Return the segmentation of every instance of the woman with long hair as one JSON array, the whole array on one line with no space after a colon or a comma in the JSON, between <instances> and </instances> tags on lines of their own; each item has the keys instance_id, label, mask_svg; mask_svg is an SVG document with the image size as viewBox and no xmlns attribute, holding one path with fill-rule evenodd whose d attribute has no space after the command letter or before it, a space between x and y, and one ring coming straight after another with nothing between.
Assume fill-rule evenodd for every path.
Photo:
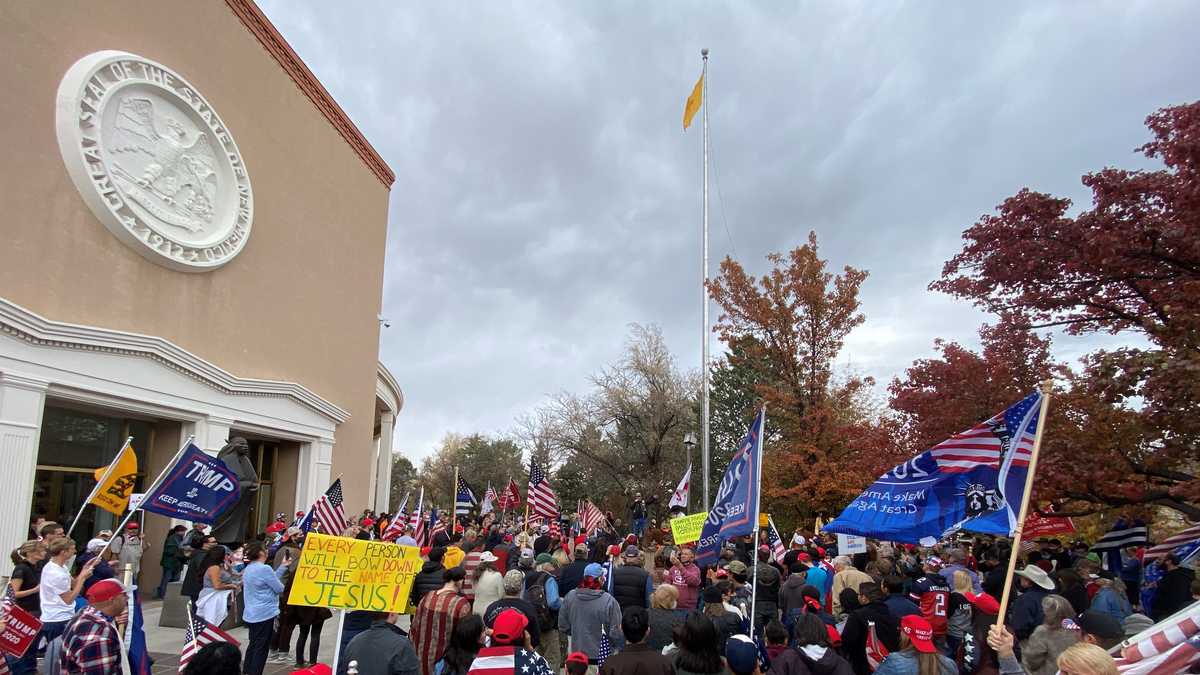
<instances>
[{"instance_id":1,"label":"woman with long hair","mask_svg":"<svg viewBox=\"0 0 1200 675\"><path fill-rule=\"evenodd\" d=\"M1022 647L1021 656L1022 663L1029 675L1052 675L1057 672L1057 659L1067 648L1079 641L1081 633L1072 627L1064 627L1063 622L1076 616L1074 609L1069 601L1061 595L1051 594L1042 599L1042 607L1044 618L1042 625L1038 626Z\"/></svg>"},{"instance_id":2,"label":"woman with long hair","mask_svg":"<svg viewBox=\"0 0 1200 675\"><path fill-rule=\"evenodd\" d=\"M717 632L717 645L718 653L723 654L729 637L741 631L742 620L740 616L726 609L724 602L728 594L719 584L713 584L704 589L703 595L704 603L703 615L709 619Z\"/></svg>"},{"instance_id":3,"label":"woman with long hair","mask_svg":"<svg viewBox=\"0 0 1200 675\"><path fill-rule=\"evenodd\" d=\"M233 595L239 587L229 567L232 562L232 553L224 546L218 544L209 549L201 563L202 588L193 611L211 624L220 627L227 617Z\"/></svg>"},{"instance_id":4,"label":"woman with long hair","mask_svg":"<svg viewBox=\"0 0 1200 675\"><path fill-rule=\"evenodd\" d=\"M973 585L970 577L965 570L954 570L951 581L953 590L950 596L947 611L948 620L947 637L949 652L955 660L959 660L958 653L965 636L973 630L973 607L968 597L973 594Z\"/></svg>"},{"instance_id":5,"label":"woman with long hair","mask_svg":"<svg viewBox=\"0 0 1200 675\"><path fill-rule=\"evenodd\" d=\"M1065 675L1117 675L1119 671L1112 656L1102 648L1094 644L1080 642L1066 649L1057 659L1057 669Z\"/></svg>"},{"instance_id":6,"label":"woman with long hair","mask_svg":"<svg viewBox=\"0 0 1200 675\"><path fill-rule=\"evenodd\" d=\"M929 622L919 615L909 615L902 618L900 624L900 649L888 655L875 671L875 675L955 675L958 669L954 662L939 651L933 641L933 630Z\"/></svg>"},{"instance_id":7,"label":"woman with long hair","mask_svg":"<svg viewBox=\"0 0 1200 675\"><path fill-rule=\"evenodd\" d=\"M480 648L484 632L484 623L481 617L474 615L468 615L458 622L451 634L449 644L441 660L436 663L434 671L435 675L466 675Z\"/></svg>"},{"instance_id":8,"label":"woman with long hair","mask_svg":"<svg viewBox=\"0 0 1200 675\"><path fill-rule=\"evenodd\" d=\"M816 613L805 613L796 617L793 627L793 643L800 655L801 659L813 675L853 675L853 670L848 661L836 652L830 641L828 628L825 622Z\"/></svg>"},{"instance_id":9,"label":"woman with long hair","mask_svg":"<svg viewBox=\"0 0 1200 675\"><path fill-rule=\"evenodd\" d=\"M40 563L47 558L47 547L41 540L29 540L12 552L11 557L14 567L9 583L9 587L16 599L16 605L34 616L40 616L40 588L41 570ZM34 673L37 667L36 646L29 648L23 656L18 659L13 659L10 664L11 672L17 675L26 675Z\"/></svg>"},{"instance_id":10,"label":"woman with long hair","mask_svg":"<svg viewBox=\"0 0 1200 675\"><path fill-rule=\"evenodd\" d=\"M490 552L486 551L481 554L478 565L473 572L472 581L472 587L474 591L473 611L478 617L483 617L488 607L503 597L503 576L496 569L497 556Z\"/></svg>"},{"instance_id":11,"label":"woman with long hair","mask_svg":"<svg viewBox=\"0 0 1200 675\"><path fill-rule=\"evenodd\" d=\"M1089 609L1090 601L1083 578L1075 569L1066 568L1057 571L1057 578L1060 588L1060 595L1068 600L1074 610L1075 616Z\"/></svg>"},{"instance_id":12,"label":"woman with long hair","mask_svg":"<svg viewBox=\"0 0 1200 675\"><path fill-rule=\"evenodd\" d=\"M692 611L682 625L677 628L674 641L677 647L674 657L674 664L677 675L713 675L717 673L729 673L718 647L718 633L713 623L707 616Z\"/></svg>"}]
</instances>

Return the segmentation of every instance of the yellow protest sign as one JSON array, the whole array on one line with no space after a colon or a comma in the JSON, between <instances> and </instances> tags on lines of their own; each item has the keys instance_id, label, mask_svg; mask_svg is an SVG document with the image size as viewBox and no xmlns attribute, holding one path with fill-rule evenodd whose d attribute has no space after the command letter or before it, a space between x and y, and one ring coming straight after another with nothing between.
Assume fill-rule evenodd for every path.
<instances>
[{"instance_id":1,"label":"yellow protest sign","mask_svg":"<svg viewBox=\"0 0 1200 675\"><path fill-rule=\"evenodd\" d=\"M137 475L137 457L131 445L128 441L110 465L96 469L93 475L98 484L90 502L118 516L124 514L129 502L129 497L133 490Z\"/></svg>"},{"instance_id":2,"label":"yellow protest sign","mask_svg":"<svg viewBox=\"0 0 1200 675\"><path fill-rule=\"evenodd\" d=\"M288 600L288 604L307 606L400 613L405 611L415 576L422 566L418 548L379 541L371 541L311 533L306 536Z\"/></svg>"},{"instance_id":3,"label":"yellow protest sign","mask_svg":"<svg viewBox=\"0 0 1200 675\"><path fill-rule=\"evenodd\" d=\"M704 522L708 516L707 512L701 512L669 520L674 541L678 545L699 541Z\"/></svg>"}]
</instances>

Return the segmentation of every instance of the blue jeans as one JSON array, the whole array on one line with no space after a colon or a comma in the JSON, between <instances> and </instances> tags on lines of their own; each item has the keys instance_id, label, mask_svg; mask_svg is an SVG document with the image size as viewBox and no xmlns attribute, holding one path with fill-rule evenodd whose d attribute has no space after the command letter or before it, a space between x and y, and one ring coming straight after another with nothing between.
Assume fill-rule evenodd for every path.
<instances>
[{"instance_id":1,"label":"blue jeans","mask_svg":"<svg viewBox=\"0 0 1200 675\"><path fill-rule=\"evenodd\" d=\"M640 518L635 518L632 520L633 534L640 539L643 536L646 524L646 520L645 516Z\"/></svg>"},{"instance_id":2,"label":"blue jeans","mask_svg":"<svg viewBox=\"0 0 1200 675\"><path fill-rule=\"evenodd\" d=\"M163 575L155 594L155 598L160 599L165 596L166 588L168 584L179 580L180 576L180 569L168 570L163 567Z\"/></svg>"}]
</instances>

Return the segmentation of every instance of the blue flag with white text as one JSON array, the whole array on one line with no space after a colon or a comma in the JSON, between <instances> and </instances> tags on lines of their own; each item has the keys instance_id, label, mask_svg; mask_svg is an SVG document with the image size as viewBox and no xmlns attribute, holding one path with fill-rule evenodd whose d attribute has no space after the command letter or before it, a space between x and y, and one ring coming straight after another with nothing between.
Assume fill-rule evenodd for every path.
<instances>
[{"instance_id":1,"label":"blue flag with white text","mask_svg":"<svg viewBox=\"0 0 1200 675\"><path fill-rule=\"evenodd\" d=\"M149 655L144 628L144 623L140 598L135 586L131 595L133 599L130 609L130 624L127 628L127 648L130 664L131 675L151 675L153 661Z\"/></svg>"},{"instance_id":2,"label":"blue flag with white text","mask_svg":"<svg viewBox=\"0 0 1200 675\"><path fill-rule=\"evenodd\" d=\"M1042 393L1035 392L993 417L941 443L887 472L857 497L838 518L823 527L823 531L856 535L909 543L929 543L959 529L1009 537L1014 531L1035 441Z\"/></svg>"},{"instance_id":3,"label":"blue flag with white text","mask_svg":"<svg viewBox=\"0 0 1200 675\"><path fill-rule=\"evenodd\" d=\"M222 461L205 453L190 442L176 464L167 471L160 484L143 499L140 508L146 511L184 520L212 524L224 510L238 501L240 490L238 478Z\"/></svg>"},{"instance_id":4,"label":"blue flag with white text","mask_svg":"<svg viewBox=\"0 0 1200 675\"><path fill-rule=\"evenodd\" d=\"M747 433L740 443L719 486L711 509L703 526L696 550L696 564L702 566L716 562L723 542L734 537L753 534L757 526L758 517L757 508L759 463L762 457L762 446L765 429L765 408L760 408Z\"/></svg>"}]
</instances>

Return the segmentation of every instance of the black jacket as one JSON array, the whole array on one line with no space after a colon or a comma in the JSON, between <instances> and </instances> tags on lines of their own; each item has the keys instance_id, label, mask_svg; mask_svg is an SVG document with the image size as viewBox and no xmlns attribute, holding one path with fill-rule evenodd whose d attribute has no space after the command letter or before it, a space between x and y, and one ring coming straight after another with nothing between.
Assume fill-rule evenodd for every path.
<instances>
[{"instance_id":1,"label":"black jacket","mask_svg":"<svg viewBox=\"0 0 1200 675\"><path fill-rule=\"evenodd\" d=\"M1034 585L1024 591L1012 604L1009 622L1017 639L1021 641L1028 639L1036 628L1044 622L1044 614L1042 608L1042 600L1053 592L1039 586Z\"/></svg>"},{"instance_id":2,"label":"black jacket","mask_svg":"<svg viewBox=\"0 0 1200 675\"><path fill-rule=\"evenodd\" d=\"M1183 567L1178 567L1165 573L1158 583L1157 590L1152 606L1152 617L1156 622L1164 619L1183 608L1192 602L1191 587L1195 574L1193 570Z\"/></svg>"},{"instance_id":3,"label":"black jacket","mask_svg":"<svg viewBox=\"0 0 1200 675\"><path fill-rule=\"evenodd\" d=\"M856 675L869 675L872 671L867 661L865 649L869 630L869 621L874 623L877 636L890 653L899 649L899 620L893 616L884 602L876 600L854 611L850 614L842 633L842 650L848 657Z\"/></svg>"},{"instance_id":4,"label":"black jacket","mask_svg":"<svg viewBox=\"0 0 1200 675\"><path fill-rule=\"evenodd\" d=\"M651 648L643 643L629 645L618 653L608 658L599 670L600 675L675 675L675 670L672 659Z\"/></svg>"},{"instance_id":5,"label":"black jacket","mask_svg":"<svg viewBox=\"0 0 1200 675\"><path fill-rule=\"evenodd\" d=\"M562 568L558 578L558 584L559 596L564 598L571 591L577 588L583 577L584 571L588 563L585 559L581 561L577 560L568 564Z\"/></svg>"},{"instance_id":6,"label":"black jacket","mask_svg":"<svg viewBox=\"0 0 1200 675\"><path fill-rule=\"evenodd\" d=\"M443 576L444 569L440 563L432 561L426 561L421 570L416 576L413 582L410 602L413 607L417 606L427 593L438 590L444 585Z\"/></svg>"},{"instance_id":7,"label":"black jacket","mask_svg":"<svg viewBox=\"0 0 1200 675\"><path fill-rule=\"evenodd\" d=\"M203 550L197 550L191 557L188 562L187 569L181 587L181 595L195 599L199 594L202 588L203 581L202 572L200 569L201 564L207 552Z\"/></svg>"},{"instance_id":8,"label":"black jacket","mask_svg":"<svg viewBox=\"0 0 1200 675\"><path fill-rule=\"evenodd\" d=\"M644 568L634 565L621 565L614 568L613 575L613 585L612 594L617 600L622 612L628 607L634 606L646 608L646 591L649 574Z\"/></svg>"},{"instance_id":9,"label":"black jacket","mask_svg":"<svg viewBox=\"0 0 1200 675\"><path fill-rule=\"evenodd\" d=\"M847 661L832 648L828 648L820 659L814 660L805 653L801 647L798 651L801 660L808 668L812 675L853 675L854 671Z\"/></svg>"}]
</instances>

